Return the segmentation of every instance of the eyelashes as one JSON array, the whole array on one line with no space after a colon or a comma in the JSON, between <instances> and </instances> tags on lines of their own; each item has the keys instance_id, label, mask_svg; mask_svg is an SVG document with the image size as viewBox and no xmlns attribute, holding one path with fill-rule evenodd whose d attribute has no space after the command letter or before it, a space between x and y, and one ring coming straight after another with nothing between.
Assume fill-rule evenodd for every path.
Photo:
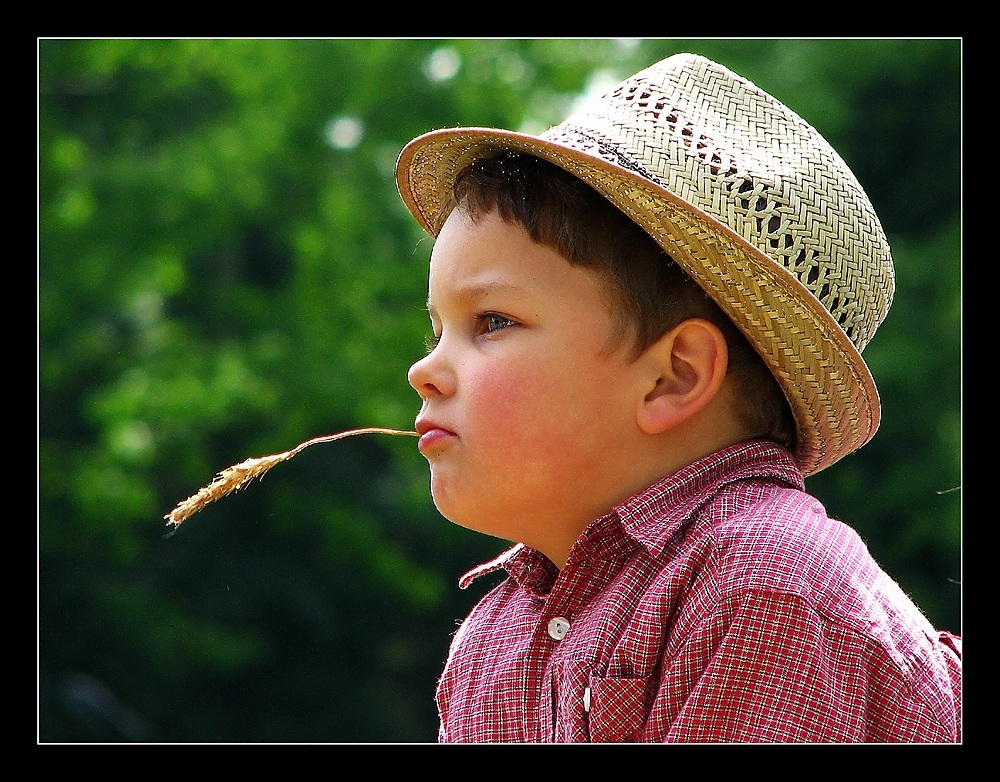
<instances>
[{"instance_id":1,"label":"eyelashes","mask_svg":"<svg viewBox=\"0 0 1000 782\"><path fill-rule=\"evenodd\" d=\"M494 312L489 312L481 315L476 319L484 333L491 334L515 324L510 318Z\"/></svg>"},{"instance_id":2,"label":"eyelashes","mask_svg":"<svg viewBox=\"0 0 1000 782\"><path fill-rule=\"evenodd\" d=\"M515 325L515 321L501 314L494 312L485 312L474 317L475 325L474 336L488 336ZM432 333L424 336L424 346L427 354L431 353L437 346L441 339L440 335Z\"/></svg>"}]
</instances>

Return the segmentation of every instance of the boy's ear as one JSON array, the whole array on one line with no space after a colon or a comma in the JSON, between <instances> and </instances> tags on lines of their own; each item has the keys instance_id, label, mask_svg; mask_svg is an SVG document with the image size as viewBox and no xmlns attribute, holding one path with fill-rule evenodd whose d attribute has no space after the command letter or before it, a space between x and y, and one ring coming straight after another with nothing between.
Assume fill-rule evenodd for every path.
<instances>
[{"instance_id":1,"label":"boy's ear","mask_svg":"<svg viewBox=\"0 0 1000 782\"><path fill-rule=\"evenodd\" d=\"M725 380L728 363L728 352L725 338L720 329L709 321L699 318L692 318L683 321L665 334L646 351L641 360L648 362L649 372L645 375L648 390L640 401L637 418L640 428L648 434L660 434L681 424L706 407L714 398Z\"/></svg>"}]
</instances>

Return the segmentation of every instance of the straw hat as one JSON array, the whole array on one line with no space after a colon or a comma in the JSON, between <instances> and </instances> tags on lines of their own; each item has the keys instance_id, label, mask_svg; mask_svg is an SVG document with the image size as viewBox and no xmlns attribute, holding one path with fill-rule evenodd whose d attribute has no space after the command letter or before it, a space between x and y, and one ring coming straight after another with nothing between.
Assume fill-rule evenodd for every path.
<instances>
[{"instance_id":1,"label":"straw hat","mask_svg":"<svg viewBox=\"0 0 1000 782\"><path fill-rule=\"evenodd\" d=\"M692 54L678 54L642 70L558 125L537 136L490 128L455 128L429 132L408 143L398 158L396 175L401 197L421 226L429 233L458 172L474 159L505 149L524 151L557 164L595 188L645 230L704 288L744 333L774 373L789 402L797 425L796 462L805 475L814 474L864 445L876 432L881 416L876 384L860 354L888 312L894 290L894 274L889 245L870 201L847 165L814 128L769 94L719 64Z\"/></svg>"}]
</instances>

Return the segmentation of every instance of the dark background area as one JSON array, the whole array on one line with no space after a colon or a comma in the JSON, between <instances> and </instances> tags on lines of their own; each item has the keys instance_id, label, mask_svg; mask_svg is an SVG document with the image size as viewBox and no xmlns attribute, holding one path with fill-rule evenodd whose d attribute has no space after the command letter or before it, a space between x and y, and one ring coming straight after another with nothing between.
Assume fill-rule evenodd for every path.
<instances>
[{"instance_id":1,"label":"dark background area","mask_svg":"<svg viewBox=\"0 0 1000 782\"><path fill-rule=\"evenodd\" d=\"M252 456L278 453L312 437L360 426L410 427L419 406L405 371L424 351L426 266L430 245L399 200L392 173L396 156L409 139L438 126L481 125L538 131L565 118L576 100L674 52L694 51L718 60L784 101L821 131L852 167L878 209L894 253L898 290L890 315L865 352L883 399L883 425L871 444L806 482L833 515L855 526L878 559L941 629L962 630L961 371L961 41L957 39L800 40L550 39L39 39L38 44L38 735L39 743L432 742L436 737L435 683L456 625L489 583L458 590L458 576L507 544L453 526L438 516L429 497L426 465L410 439L365 435L307 449L244 490L210 505L168 537L163 515L224 468Z\"/></svg>"}]
</instances>

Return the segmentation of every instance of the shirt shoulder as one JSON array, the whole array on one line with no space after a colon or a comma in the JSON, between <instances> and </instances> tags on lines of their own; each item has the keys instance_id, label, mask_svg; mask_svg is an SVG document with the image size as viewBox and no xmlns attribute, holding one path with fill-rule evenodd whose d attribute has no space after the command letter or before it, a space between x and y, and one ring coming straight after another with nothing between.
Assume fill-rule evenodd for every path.
<instances>
[{"instance_id":1,"label":"shirt shoulder","mask_svg":"<svg viewBox=\"0 0 1000 782\"><path fill-rule=\"evenodd\" d=\"M868 569L875 564L860 536L847 524L829 517L821 501L802 490L780 486L771 486L759 492L759 496L750 504L742 503L735 495L745 491L745 487L734 487L732 492L720 492L692 519L689 533L694 540L702 536L712 555L719 559L724 577L747 588L809 590L829 588L838 575L855 568Z\"/></svg>"},{"instance_id":2,"label":"shirt shoulder","mask_svg":"<svg viewBox=\"0 0 1000 782\"><path fill-rule=\"evenodd\" d=\"M882 649L902 671L911 667L915 657L926 657L936 646L937 633L920 610L873 557L859 534L845 522L830 517L819 500L803 491L779 486L740 513L715 517L711 509L706 509L709 523L693 526L693 534L704 535L705 563L722 601L739 599L738 595L759 592L782 595L801 603L830 629L852 633Z\"/></svg>"}]
</instances>

